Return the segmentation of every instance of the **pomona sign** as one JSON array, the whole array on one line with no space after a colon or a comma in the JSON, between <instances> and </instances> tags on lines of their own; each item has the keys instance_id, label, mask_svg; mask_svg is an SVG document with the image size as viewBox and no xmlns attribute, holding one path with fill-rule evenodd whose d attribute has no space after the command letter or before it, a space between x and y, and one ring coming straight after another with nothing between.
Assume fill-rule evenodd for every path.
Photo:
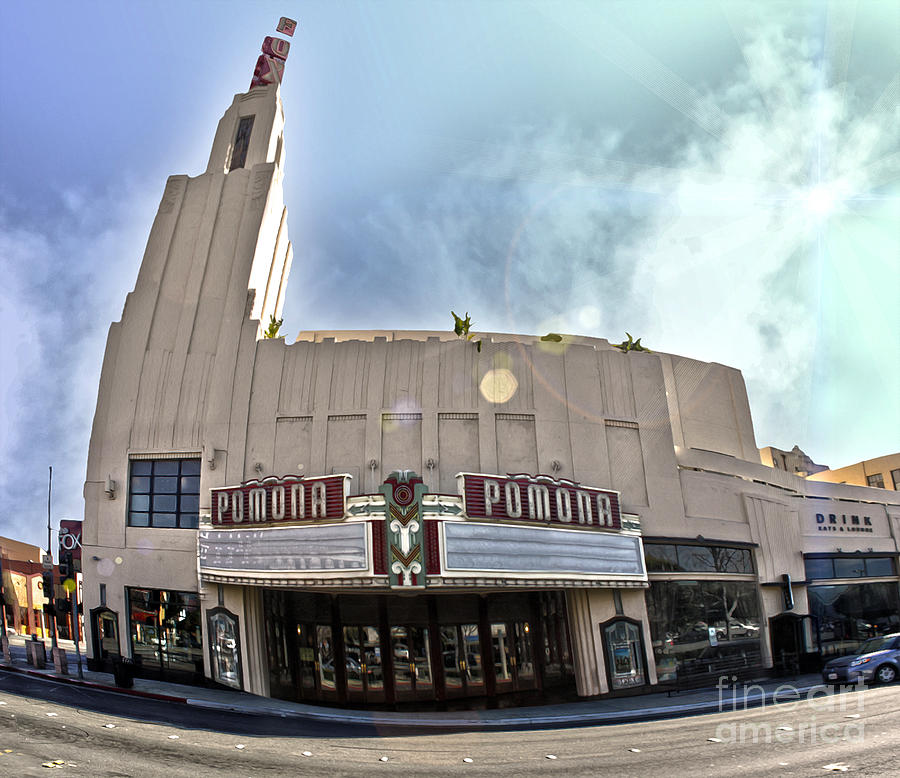
<instances>
[{"instance_id":1,"label":"pomona sign","mask_svg":"<svg viewBox=\"0 0 900 778\"><path fill-rule=\"evenodd\" d=\"M464 499L465 514L470 518L502 520L517 520L597 527L607 529L621 529L621 518L618 492L583 486L570 480L524 474L509 474L505 477L479 474L462 473L457 476Z\"/></svg>"},{"instance_id":2,"label":"pomona sign","mask_svg":"<svg viewBox=\"0 0 900 778\"><path fill-rule=\"evenodd\" d=\"M345 483L351 476L347 474L305 478L295 476L275 477L245 482L239 486L215 488L211 490L211 521L213 525L235 525L291 522L330 519L341 519L345 514Z\"/></svg>"}]
</instances>

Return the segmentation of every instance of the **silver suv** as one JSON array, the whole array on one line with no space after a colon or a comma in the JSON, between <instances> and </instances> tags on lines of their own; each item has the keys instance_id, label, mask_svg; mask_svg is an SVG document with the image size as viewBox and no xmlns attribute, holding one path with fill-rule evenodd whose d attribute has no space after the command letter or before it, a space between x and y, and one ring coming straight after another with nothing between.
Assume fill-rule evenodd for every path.
<instances>
[{"instance_id":1,"label":"silver suv","mask_svg":"<svg viewBox=\"0 0 900 778\"><path fill-rule=\"evenodd\" d=\"M900 632L868 639L862 644L857 653L828 661L822 671L823 681L827 684L856 683L860 681L866 682L893 683L900 674Z\"/></svg>"}]
</instances>

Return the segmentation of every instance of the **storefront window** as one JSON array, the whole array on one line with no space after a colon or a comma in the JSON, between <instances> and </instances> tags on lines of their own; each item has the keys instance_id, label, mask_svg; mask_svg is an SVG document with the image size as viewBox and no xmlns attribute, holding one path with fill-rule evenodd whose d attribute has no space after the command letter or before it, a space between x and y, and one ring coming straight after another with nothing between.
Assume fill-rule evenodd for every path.
<instances>
[{"instance_id":1,"label":"storefront window","mask_svg":"<svg viewBox=\"0 0 900 778\"><path fill-rule=\"evenodd\" d=\"M900 627L900 593L896 582L851 583L849 584L818 585L808 587L810 612L817 620L823 656L839 656L853 652L867 638L898 631Z\"/></svg>"},{"instance_id":2,"label":"storefront window","mask_svg":"<svg viewBox=\"0 0 900 778\"><path fill-rule=\"evenodd\" d=\"M835 556L819 558L806 558L805 564L806 579L850 578L873 577L891 577L895 575L894 560L890 557L842 557Z\"/></svg>"},{"instance_id":3,"label":"storefront window","mask_svg":"<svg viewBox=\"0 0 900 778\"><path fill-rule=\"evenodd\" d=\"M755 583L735 581L653 581L647 593L647 601L654 655L659 681L673 680L678 676L696 671L714 669L718 660L727 660L732 668L737 661L749 667L760 664L759 603Z\"/></svg>"},{"instance_id":4,"label":"storefront window","mask_svg":"<svg viewBox=\"0 0 900 778\"><path fill-rule=\"evenodd\" d=\"M145 670L166 673L202 673L203 668L199 597L196 593L164 590L128 588L130 634L134 657Z\"/></svg>"}]
</instances>

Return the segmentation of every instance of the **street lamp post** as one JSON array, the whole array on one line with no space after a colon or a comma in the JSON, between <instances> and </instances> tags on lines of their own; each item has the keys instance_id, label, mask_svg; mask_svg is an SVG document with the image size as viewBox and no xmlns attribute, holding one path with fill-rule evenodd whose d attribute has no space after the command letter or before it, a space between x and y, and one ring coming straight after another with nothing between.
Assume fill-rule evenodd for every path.
<instances>
[{"instance_id":1,"label":"street lamp post","mask_svg":"<svg viewBox=\"0 0 900 778\"><path fill-rule=\"evenodd\" d=\"M45 596L50 600L50 607L48 615L50 623L52 646L52 651L55 653L58 647L57 638L57 633L55 621L55 577L52 564L52 544L51 511L52 473L52 466L49 466L49 472L47 514L47 527L48 537L47 552L50 559L49 577L51 582L51 588L49 592L45 592Z\"/></svg>"}]
</instances>

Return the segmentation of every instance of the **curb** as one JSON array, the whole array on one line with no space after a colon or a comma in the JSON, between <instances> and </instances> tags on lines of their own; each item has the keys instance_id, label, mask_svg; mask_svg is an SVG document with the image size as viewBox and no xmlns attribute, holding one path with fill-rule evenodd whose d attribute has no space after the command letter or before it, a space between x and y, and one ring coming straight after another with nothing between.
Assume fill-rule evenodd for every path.
<instances>
[{"instance_id":1,"label":"curb","mask_svg":"<svg viewBox=\"0 0 900 778\"><path fill-rule=\"evenodd\" d=\"M128 689L21 668L0 663L0 670L26 675L52 682L64 683L114 693L183 704L201 709L255 716L267 716L351 725L360 725L384 728L436 730L479 730L565 727L635 723L720 712L738 712L770 704L785 704L797 701L796 697L775 702L778 689L742 698L740 707L732 711L727 706L728 700L709 700L690 703L637 708L629 710L600 711L497 718L482 718L474 711L470 717L443 718L424 718L420 713L411 719L404 714L386 715L382 712L356 711L342 711L311 706L304 710L269 708L259 708L188 697L182 697L132 689ZM799 696L822 685L817 683L791 687Z\"/></svg>"}]
</instances>

